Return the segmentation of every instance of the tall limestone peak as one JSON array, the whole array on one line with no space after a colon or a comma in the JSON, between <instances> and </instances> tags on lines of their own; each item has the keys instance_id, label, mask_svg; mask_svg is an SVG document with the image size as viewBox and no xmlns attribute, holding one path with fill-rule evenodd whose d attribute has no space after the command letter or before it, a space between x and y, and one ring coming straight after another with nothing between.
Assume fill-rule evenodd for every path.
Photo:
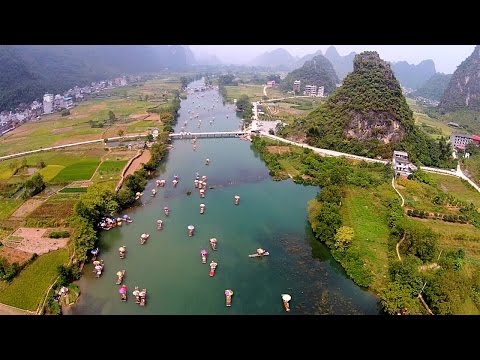
<instances>
[{"instance_id":1,"label":"tall limestone peak","mask_svg":"<svg viewBox=\"0 0 480 360\"><path fill-rule=\"evenodd\" d=\"M373 51L368 51L355 55L354 62L354 70L343 80L343 85L330 96L325 103L307 117L307 121L312 122L307 134L307 139L309 143L316 146L349 152L353 150L360 155L390 157L393 150L414 128L413 115L407 104L399 83L395 77L390 65L379 57L378 53Z\"/></svg>"},{"instance_id":2,"label":"tall limestone peak","mask_svg":"<svg viewBox=\"0 0 480 360\"><path fill-rule=\"evenodd\" d=\"M444 93L439 106L442 110L446 111L469 110L480 111L480 45L477 45L472 54L459 65L453 75L445 92Z\"/></svg>"}]
</instances>

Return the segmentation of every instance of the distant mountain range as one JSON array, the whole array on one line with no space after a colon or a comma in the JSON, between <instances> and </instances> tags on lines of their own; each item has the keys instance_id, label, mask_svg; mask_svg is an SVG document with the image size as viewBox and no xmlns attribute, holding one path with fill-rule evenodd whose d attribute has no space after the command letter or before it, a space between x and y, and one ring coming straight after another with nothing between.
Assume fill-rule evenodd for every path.
<instances>
[{"instance_id":1,"label":"distant mountain range","mask_svg":"<svg viewBox=\"0 0 480 360\"><path fill-rule=\"evenodd\" d=\"M452 76L439 104L439 108L445 111L470 110L480 111L480 45L477 45L472 54L459 65Z\"/></svg>"},{"instance_id":2,"label":"distant mountain range","mask_svg":"<svg viewBox=\"0 0 480 360\"><path fill-rule=\"evenodd\" d=\"M334 46L330 46L326 51L325 56L332 64L334 68L337 75L341 82L347 75L347 74L353 71L353 63L356 53L352 51L349 55L343 56L339 55L339 54Z\"/></svg>"},{"instance_id":3,"label":"distant mountain range","mask_svg":"<svg viewBox=\"0 0 480 360\"><path fill-rule=\"evenodd\" d=\"M433 100L440 101L447 87L452 76L452 74L436 73L429 79L417 90L411 95L418 96L426 98Z\"/></svg>"},{"instance_id":4,"label":"distant mountain range","mask_svg":"<svg viewBox=\"0 0 480 360\"><path fill-rule=\"evenodd\" d=\"M391 64L396 77L398 79L402 86L413 89L418 89L429 79L436 73L435 65L432 59L428 59L421 62L417 65L411 64L405 61L393 62Z\"/></svg>"},{"instance_id":5,"label":"distant mountain range","mask_svg":"<svg viewBox=\"0 0 480 360\"><path fill-rule=\"evenodd\" d=\"M293 69L297 59L290 54L287 50L281 48L268 52L266 52L256 57L247 64L253 66L258 66L288 70Z\"/></svg>"},{"instance_id":6,"label":"distant mountain range","mask_svg":"<svg viewBox=\"0 0 480 360\"><path fill-rule=\"evenodd\" d=\"M12 108L23 102L29 102L42 97L45 92L61 92L76 85L81 86L93 81L97 81L122 74L130 74L156 72L166 69L183 69L195 61L193 54L187 46L172 45L0 45L0 110Z\"/></svg>"}]
</instances>

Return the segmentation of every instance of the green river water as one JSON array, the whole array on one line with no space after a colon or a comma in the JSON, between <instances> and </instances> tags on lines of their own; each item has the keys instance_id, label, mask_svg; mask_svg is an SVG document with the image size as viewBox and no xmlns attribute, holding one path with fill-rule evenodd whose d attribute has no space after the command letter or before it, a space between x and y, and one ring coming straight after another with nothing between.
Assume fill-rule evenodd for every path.
<instances>
[{"instance_id":1,"label":"green river water","mask_svg":"<svg viewBox=\"0 0 480 360\"><path fill-rule=\"evenodd\" d=\"M125 211L134 221L119 228L101 232L99 259L105 260L105 269L100 279L95 278L90 264L85 265L83 277L78 282L81 292L78 302L68 310L68 314L285 314L281 299L282 292L292 295L290 314L378 314L377 298L353 283L329 254L325 246L315 240L307 220L307 202L317 194L320 188L293 184L291 180L278 182L271 180L267 169L249 142L236 138L221 139L198 139L195 152L189 140L175 140L166 162L161 165L156 178L149 182L142 198L142 205ZM188 121L186 131L231 131L239 128L240 122L232 105L222 105L222 99L216 89L190 95L182 102L175 133ZM126 269L125 282L128 288L128 302L121 302L116 282L116 271ZM208 187L205 198L201 199L193 184L196 171L208 177ZM134 303L132 292L135 286L148 289L147 304L144 308ZM248 258L260 246L270 251L270 256L261 258ZM224 289L234 290L231 308L225 306ZM211 251L207 240L212 237L218 238L218 252ZM209 277L209 262L214 259L218 264L215 276ZM127 248L126 258L120 260L117 249L124 244ZM208 249L207 264L201 264L200 249ZM151 234L149 240L142 246L138 241L143 232ZM155 179L167 179L166 188L156 188ZM187 227L190 223L196 227L194 237L188 237ZM164 230L156 230L156 219L164 220ZM180 181L176 189L172 185L173 175L179 175ZM190 119L189 109L199 113L199 118ZM201 215L198 208L202 202L206 205L205 214ZM170 207L170 216L166 217L163 212L164 205ZM239 206L233 205L236 193L241 197ZM158 190L156 197L150 197L152 187ZM198 80L189 86L195 87L204 83ZM210 165L205 165L205 158L211 159ZM202 124L198 128L198 119L202 119Z\"/></svg>"}]
</instances>

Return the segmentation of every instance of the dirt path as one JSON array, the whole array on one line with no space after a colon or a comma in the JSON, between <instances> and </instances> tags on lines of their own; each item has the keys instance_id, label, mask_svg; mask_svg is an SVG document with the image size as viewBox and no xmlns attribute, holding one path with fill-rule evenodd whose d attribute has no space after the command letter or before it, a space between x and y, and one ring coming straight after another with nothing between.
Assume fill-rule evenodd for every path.
<instances>
[{"instance_id":1,"label":"dirt path","mask_svg":"<svg viewBox=\"0 0 480 360\"><path fill-rule=\"evenodd\" d=\"M33 313L28 312L25 310L24 310L14 307L5 304L1 304L0 302L0 315L33 315Z\"/></svg>"},{"instance_id":2,"label":"dirt path","mask_svg":"<svg viewBox=\"0 0 480 360\"><path fill-rule=\"evenodd\" d=\"M146 163L150 160L151 156L151 152L147 149L143 151L142 155L135 159L130 165L125 173L125 177L132 174L137 170L139 169L142 163Z\"/></svg>"},{"instance_id":3,"label":"dirt path","mask_svg":"<svg viewBox=\"0 0 480 360\"><path fill-rule=\"evenodd\" d=\"M33 198L28 200L24 203L12 214L10 218L13 219L22 219L24 218L31 213L43 203L43 200L35 199L34 200Z\"/></svg>"},{"instance_id":4,"label":"dirt path","mask_svg":"<svg viewBox=\"0 0 480 360\"><path fill-rule=\"evenodd\" d=\"M393 188L400 197L401 199L401 206L403 209L405 202L405 201L403 197L400 192L396 189L395 184L395 177L393 177L392 180L392 186ZM406 235L406 233L405 232L402 238L396 245L396 252L399 260L402 261L399 250L399 247L404 240Z\"/></svg>"}]
</instances>

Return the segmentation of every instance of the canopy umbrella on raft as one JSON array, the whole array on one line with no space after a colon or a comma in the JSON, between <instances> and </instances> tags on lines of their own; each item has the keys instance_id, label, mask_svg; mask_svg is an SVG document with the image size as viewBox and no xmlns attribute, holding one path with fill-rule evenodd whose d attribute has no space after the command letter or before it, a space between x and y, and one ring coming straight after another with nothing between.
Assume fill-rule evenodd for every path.
<instances>
[{"instance_id":1,"label":"canopy umbrella on raft","mask_svg":"<svg viewBox=\"0 0 480 360\"><path fill-rule=\"evenodd\" d=\"M240 199L240 196L236 195L233 197L236 199Z\"/></svg>"},{"instance_id":2,"label":"canopy umbrella on raft","mask_svg":"<svg viewBox=\"0 0 480 360\"><path fill-rule=\"evenodd\" d=\"M216 238L212 238L211 237L210 242L215 243L217 242L217 239Z\"/></svg>"},{"instance_id":3,"label":"canopy umbrella on raft","mask_svg":"<svg viewBox=\"0 0 480 360\"><path fill-rule=\"evenodd\" d=\"M200 204L200 207L205 207L205 204L201 203L203 204Z\"/></svg>"},{"instance_id":4,"label":"canopy umbrella on raft","mask_svg":"<svg viewBox=\"0 0 480 360\"><path fill-rule=\"evenodd\" d=\"M233 291L229 289L225 290L225 295L228 296L232 296L233 295Z\"/></svg>"},{"instance_id":5,"label":"canopy umbrella on raft","mask_svg":"<svg viewBox=\"0 0 480 360\"><path fill-rule=\"evenodd\" d=\"M159 219L158 221L157 219L157 224L162 224L163 222L163 221Z\"/></svg>"},{"instance_id":6,"label":"canopy umbrella on raft","mask_svg":"<svg viewBox=\"0 0 480 360\"><path fill-rule=\"evenodd\" d=\"M201 255L205 255L208 254L208 251L204 249L201 250Z\"/></svg>"},{"instance_id":7,"label":"canopy umbrella on raft","mask_svg":"<svg viewBox=\"0 0 480 360\"><path fill-rule=\"evenodd\" d=\"M119 293L122 294L126 294L127 292L127 287L124 285L123 284L121 288L120 286Z\"/></svg>"},{"instance_id":8,"label":"canopy umbrella on raft","mask_svg":"<svg viewBox=\"0 0 480 360\"><path fill-rule=\"evenodd\" d=\"M137 289L136 289L131 293L135 296L138 296L140 293L141 292Z\"/></svg>"},{"instance_id":9,"label":"canopy umbrella on raft","mask_svg":"<svg viewBox=\"0 0 480 360\"><path fill-rule=\"evenodd\" d=\"M96 248L94 249L93 249L90 251L92 255L97 255L99 250L100 249Z\"/></svg>"},{"instance_id":10,"label":"canopy umbrella on raft","mask_svg":"<svg viewBox=\"0 0 480 360\"><path fill-rule=\"evenodd\" d=\"M127 215L123 215L123 219L129 219L129 216Z\"/></svg>"},{"instance_id":11,"label":"canopy umbrella on raft","mask_svg":"<svg viewBox=\"0 0 480 360\"><path fill-rule=\"evenodd\" d=\"M127 249L123 246L118 249L120 253L121 252L125 252L126 250Z\"/></svg>"},{"instance_id":12,"label":"canopy umbrella on raft","mask_svg":"<svg viewBox=\"0 0 480 360\"><path fill-rule=\"evenodd\" d=\"M141 236L142 239L146 239L150 236L148 235L145 233L144 232Z\"/></svg>"},{"instance_id":13,"label":"canopy umbrella on raft","mask_svg":"<svg viewBox=\"0 0 480 360\"><path fill-rule=\"evenodd\" d=\"M190 225L186 228L189 230L194 230L194 226L192 225Z\"/></svg>"},{"instance_id":14,"label":"canopy umbrella on raft","mask_svg":"<svg viewBox=\"0 0 480 360\"><path fill-rule=\"evenodd\" d=\"M288 302L291 300L291 296L288 294L282 294L281 297L282 295L282 300Z\"/></svg>"},{"instance_id":15,"label":"canopy umbrella on raft","mask_svg":"<svg viewBox=\"0 0 480 360\"><path fill-rule=\"evenodd\" d=\"M164 210L168 210L169 208L168 207L164 207Z\"/></svg>"}]
</instances>

